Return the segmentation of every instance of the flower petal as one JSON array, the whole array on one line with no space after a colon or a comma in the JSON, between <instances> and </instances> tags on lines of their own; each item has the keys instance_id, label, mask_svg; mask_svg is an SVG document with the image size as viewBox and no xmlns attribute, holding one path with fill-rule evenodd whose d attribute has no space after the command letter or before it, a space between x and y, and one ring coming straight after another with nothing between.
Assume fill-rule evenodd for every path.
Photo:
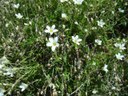
<instances>
[{"instance_id":1,"label":"flower petal","mask_svg":"<svg viewBox=\"0 0 128 96\"><path fill-rule=\"evenodd\" d=\"M52 46L52 51L55 51L56 47L57 46Z\"/></svg>"},{"instance_id":2,"label":"flower petal","mask_svg":"<svg viewBox=\"0 0 128 96\"><path fill-rule=\"evenodd\" d=\"M58 37L55 37L54 39L57 43L58 41Z\"/></svg>"},{"instance_id":3,"label":"flower petal","mask_svg":"<svg viewBox=\"0 0 128 96\"><path fill-rule=\"evenodd\" d=\"M50 30L50 26L46 26L47 29Z\"/></svg>"},{"instance_id":4,"label":"flower petal","mask_svg":"<svg viewBox=\"0 0 128 96\"><path fill-rule=\"evenodd\" d=\"M55 29L55 25L52 25L52 29L54 30Z\"/></svg>"},{"instance_id":5,"label":"flower petal","mask_svg":"<svg viewBox=\"0 0 128 96\"><path fill-rule=\"evenodd\" d=\"M45 45L49 47L50 46L52 46L52 44L53 43L49 42Z\"/></svg>"},{"instance_id":6,"label":"flower petal","mask_svg":"<svg viewBox=\"0 0 128 96\"><path fill-rule=\"evenodd\" d=\"M49 38L49 41L52 42L54 41L53 38Z\"/></svg>"},{"instance_id":7,"label":"flower petal","mask_svg":"<svg viewBox=\"0 0 128 96\"><path fill-rule=\"evenodd\" d=\"M45 33L49 33L49 30L44 30Z\"/></svg>"},{"instance_id":8,"label":"flower petal","mask_svg":"<svg viewBox=\"0 0 128 96\"><path fill-rule=\"evenodd\" d=\"M54 28L53 32L57 32L59 30L55 29Z\"/></svg>"}]
</instances>

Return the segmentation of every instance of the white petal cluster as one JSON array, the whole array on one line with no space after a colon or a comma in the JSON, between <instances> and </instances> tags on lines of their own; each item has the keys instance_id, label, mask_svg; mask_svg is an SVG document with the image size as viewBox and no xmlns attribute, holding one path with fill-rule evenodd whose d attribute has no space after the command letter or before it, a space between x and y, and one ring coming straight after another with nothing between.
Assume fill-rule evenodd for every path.
<instances>
[{"instance_id":1,"label":"white petal cluster","mask_svg":"<svg viewBox=\"0 0 128 96\"><path fill-rule=\"evenodd\" d=\"M14 76L14 72L15 73L13 68L6 68L3 73L5 75L10 76L8 77L13 77Z\"/></svg>"},{"instance_id":2,"label":"white petal cluster","mask_svg":"<svg viewBox=\"0 0 128 96\"><path fill-rule=\"evenodd\" d=\"M95 88L92 92L94 94L96 94L98 92Z\"/></svg>"},{"instance_id":3,"label":"white petal cluster","mask_svg":"<svg viewBox=\"0 0 128 96\"><path fill-rule=\"evenodd\" d=\"M10 61L5 57L7 56L2 56L4 57L0 58L0 70L3 74L4 75L11 77L13 77L15 72L14 73L14 69L10 67L8 67L5 65L10 63Z\"/></svg>"},{"instance_id":4,"label":"white petal cluster","mask_svg":"<svg viewBox=\"0 0 128 96\"><path fill-rule=\"evenodd\" d=\"M58 36L54 37L49 37L49 40L46 45L47 47L51 47L51 50L54 52L57 47L59 47L58 38ZM43 31L46 33L49 33L51 35L58 31L59 30L55 29L55 25L50 26L52 27L48 26L45 27L47 28ZM72 40L75 44L80 45L80 43L82 40L82 38L81 40L77 34L76 36L72 36ZM64 14L64 18L66 18L64 13L63 16Z\"/></svg>"},{"instance_id":5,"label":"white petal cluster","mask_svg":"<svg viewBox=\"0 0 128 96\"><path fill-rule=\"evenodd\" d=\"M28 86L28 84L22 83L21 84L19 87L21 90L22 93Z\"/></svg>"},{"instance_id":6,"label":"white petal cluster","mask_svg":"<svg viewBox=\"0 0 128 96\"><path fill-rule=\"evenodd\" d=\"M124 10L120 8L118 8L118 11L122 13L124 13Z\"/></svg>"},{"instance_id":7,"label":"white petal cluster","mask_svg":"<svg viewBox=\"0 0 128 96\"><path fill-rule=\"evenodd\" d=\"M120 53L118 53L115 55L118 60L123 60L124 57L125 56Z\"/></svg>"},{"instance_id":8,"label":"white petal cluster","mask_svg":"<svg viewBox=\"0 0 128 96\"><path fill-rule=\"evenodd\" d=\"M62 1L62 3L67 1L69 0L60 0L61 3Z\"/></svg>"},{"instance_id":9,"label":"white petal cluster","mask_svg":"<svg viewBox=\"0 0 128 96\"><path fill-rule=\"evenodd\" d=\"M81 40L77 34L76 36L72 36L72 40L75 44L80 45L80 43L82 40L82 38Z\"/></svg>"},{"instance_id":10,"label":"white petal cluster","mask_svg":"<svg viewBox=\"0 0 128 96\"><path fill-rule=\"evenodd\" d=\"M126 48L125 47L125 43L116 43L113 45L121 50L125 50Z\"/></svg>"},{"instance_id":11,"label":"white petal cluster","mask_svg":"<svg viewBox=\"0 0 128 96\"><path fill-rule=\"evenodd\" d=\"M98 39L96 39L95 42L96 43L99 45L102 45L102 41Z\"/></svg>"},{"instance_id":12,"label":"white petal cluster","mask_svg":"<svg viewBox=\"0 0 128 96\"><path fill-rule=\"evenodd\" d=\"M17 4L13 4L13 8L14 8L18 9L20 5L19 3Z\"/></svg>"},{"instance_id":13,"label":"white petal cluster","mask_svg":"<svg viewBox=\"0 0 128 96\"><path fill-rule=\"evenodd\" d=\"M4 94L5 90L2 88L0 88L0 96L4 96Z\"/></svg>"},{"instance_id":14,"label":"white petal cluster","mask_svg":"<svg viewBox=\"0 0 128 96\"><path fill-rule=\"evenodd\" d=\"M103 27L105 25L105 21L104 23L102 19L99 21L97 21L97 23L99 27Z\"/></svg>"},{"instance_id":15,"label":"white petal cluster","mask_svg":"<svg viewBox=\"0 0 128 96\"><path fill-rule=\"evenodd\" d=\"M20 19L24 16L19 13L18 13L14 15L16 16L16 18Z\"/></svg>"},{"instance_id":16,"label":"white petal cluster","mask_svg":"<svg viewBox=\"0 0 128 96\"><path fill-rule=\"evenodd\" d=\"M55 29L55 25L53 25L50 27L51 26L46 26L45 33L50 33L48 34L52 35L58 31L59 30Z\"/></svg>"},{"instance_id":17,"label":"white petal cluster","mask_svg":"<svg viewBox=\"0 0 128 96\"><path fill-rule=\"evenodd\" d=\"M0 64L8 64L9 62L9 60L5 57L7 56L2 56L4 57L0 58Z\"/></svg>"},{"instance_id":18,"label":"white petal cluster","mask_svg":"<svg viewBox=\"0 0 128 96\"><path fill-rule=\"evenodd\" d=\"M119 49L119 53L115 54L115 56L118 60L122 60L126 57L123 55L123 50L127 49L126 48L125 46L126 44L126 40L124 39L123 38L122 42L118 43L120 42L114 44L115 47ZM119 40L119 39L118 38L118 40Z\"/></svg>"},{"instance_id":19,"label":"white petal cluster","mask_svg":"<svg viewBox=\"0 0 128 96\"><path fill-rule=\"evenodd\" d=\"M84 0L73 0L74 4L81 5L82 4Z\"/></svg>"},{"instance_id":20,"label":"white petal cluster","mask_svg":"<svg viewBox=\"0 0 128 96\"><path fill-rule=\"evenodd\" d=\"M61 16L63 19L67 19L67 15L64 13L62 13Z\"/></svg>"},{"instance_id":21,"label":"white petal cluster","mask_svg":"<svg viewBox=\"0 0 128 96\"><path fill-rule=\"evenodd\" d=\"M108 65L105 64L103 68L103 69L107 74L108 70Z\"/></svg>"},{"instance_id":22,"label":"white petal cluster","mask_svg":"<svg viewBox=\"0 0 128 96\"><path fill-rule=\"evenodd\" d=\"M53 37L49 38L49 42L47 44L48 47L51 47L52 51L55 51L56 47L59 47L58 38L59 37L51 38Z\"/></svg>"},{"instance_id":23,"label":"white petal cluster","mask_svg":"<svg viewBox=\"0 0 128 96\"><path fill-rule=\"evenodd\" d=\"M9 63L9 61L4 55L1 59L0 57L0 70L1 70L6 66L4 65Z\"/></svg>"}]
</instances>

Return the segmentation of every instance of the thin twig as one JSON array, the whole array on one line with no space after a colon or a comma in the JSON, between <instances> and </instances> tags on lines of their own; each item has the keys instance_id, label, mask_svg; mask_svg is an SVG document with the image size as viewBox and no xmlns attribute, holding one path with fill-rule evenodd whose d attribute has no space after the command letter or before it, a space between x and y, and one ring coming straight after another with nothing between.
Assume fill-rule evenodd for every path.
<instances>
[{"instance_id":1,"label":"thin twig","mask_svg":"<svg viewBox=\"0 0 128 96\"><path fill-rule=\"evenodd\" d=\"M70 96L79 91L84 84L81 84L78 88L69 95Z\"/></svg>"},{"instance_id":2,"label":"thin twig","mask_svg":"<svg viewBox=\"0 0 128 96\"><path fill-rule=\"evenodd\" d=\"M25 75L29 73L29 72L23 75L17 80L16 81L12 86L10 90L8 91L7 96L9 94L10 95L15 86L16 86Z\"/></svg>"}]
</instances>

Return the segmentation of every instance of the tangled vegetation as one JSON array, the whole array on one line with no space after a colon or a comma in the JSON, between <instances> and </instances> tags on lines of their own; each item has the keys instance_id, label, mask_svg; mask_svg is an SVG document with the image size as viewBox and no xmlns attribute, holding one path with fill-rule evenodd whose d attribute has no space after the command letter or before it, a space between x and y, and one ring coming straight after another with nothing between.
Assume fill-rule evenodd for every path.
<instances>
[{"instance_id":1,"label":"tangled vegetation","mask_svg":"<svg viewBox=\"0 0 128 96\"><path fill-rule=\"evenodd\" d=\"M128 0L0 0L0 96L128 96L128 30Z\"/></svg>"}]
</instances>

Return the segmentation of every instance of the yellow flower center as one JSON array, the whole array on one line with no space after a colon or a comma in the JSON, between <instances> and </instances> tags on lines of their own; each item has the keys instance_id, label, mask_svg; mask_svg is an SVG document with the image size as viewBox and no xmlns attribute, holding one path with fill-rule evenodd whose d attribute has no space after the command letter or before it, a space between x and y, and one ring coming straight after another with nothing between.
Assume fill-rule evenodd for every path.
<instances>
[{"instance_id":1,"label":"yellow flower center","mask_svg":"<svg viewBox=\"0 0 128 96\"><path fill-rule=\"evenodd\" d=\"M53 31L51 28L50 30L51 34Z\"/></svg>"},{"instance_id":2,"label":"yellow flower center","mask_svg":"<svg viewBox=\"0 0 128 96\"><path fill-rule=\"evenodd\" d=\"M53 42L53 46L56 46L56 42Z\"/></svg>"}]
</instances>

